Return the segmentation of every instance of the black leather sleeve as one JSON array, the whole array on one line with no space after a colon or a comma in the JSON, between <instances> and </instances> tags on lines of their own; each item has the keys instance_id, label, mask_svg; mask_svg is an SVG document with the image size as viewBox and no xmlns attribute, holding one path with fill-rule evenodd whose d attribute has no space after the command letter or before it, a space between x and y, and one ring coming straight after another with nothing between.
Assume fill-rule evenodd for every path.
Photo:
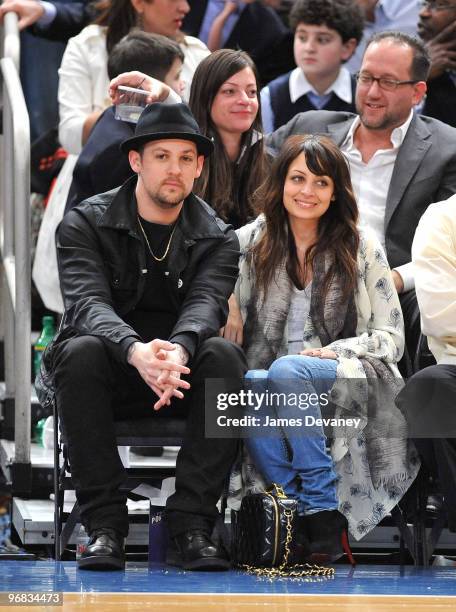
<instances>
[{"instance_id":1,"label":"black leather sleeve","mask_svg":"<svg viewBox=\"0 0 456 612\"><path fill-rule=\"evenodd\" d=\"M129 339L142 341L138 335L115 311L108 271L99 247L99 241L94 229L78 211L73 210L65 215L57 231L57 247L59 274L66 314L66 325L75 328L81 335L92 335L101 338L110 348L115 358L124 364L126 360L126 351L130 343L125 341Z\"/></svg>"},{"instance_id":2,"label":"black leather sleeve","mask_svg":"<svg viewBox=\"0 0 456 612\"><path fill-rule=\"evenodd\" d=\"M169 338L170 342L179 342L178 336L183 333L194 332L197 338L197 347L206 339L218 334L219 330L225 323L228 313L228 299L233 291L238 274L238 264L240 252L238 239L235 233L230 227L226 226L225 234L223 240L217 240L213 249L207 252L203 262L201 262L191 282L191 287L187 294L180 310L179 318Z\"/></svg>"}]
</instances>

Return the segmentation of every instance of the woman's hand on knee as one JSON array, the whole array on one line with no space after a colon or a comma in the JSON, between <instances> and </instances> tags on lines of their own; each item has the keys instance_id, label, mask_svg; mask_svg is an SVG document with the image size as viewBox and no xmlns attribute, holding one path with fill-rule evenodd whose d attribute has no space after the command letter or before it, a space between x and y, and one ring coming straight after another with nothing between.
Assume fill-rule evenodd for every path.
<instances>
[{"instance_id":1,"label":"woman's hand on knee","mask_svg":"<svg viewBox=\"0 0 456 612\"><path fill-rule=\"evenodd\" d=\"M226 324L220 330L220 335L226 339L238 344L238 345L242 346L243 340L243 322L240 310L235 296L232 294L228 300L229 308L229 312Z\"/></svg>"},{"instance_id":2,"label":"woman's hand on knee","mask_svg":"<svg viewBox=\"0 0 456 612\"><path fill-rule=\"evenodd\" d=\"M332 349L324 348L307 349L300 352L300 356L301 355L316 357L323 359L327 359L338 360L338 355Z\"/></svg>"}]
</instances>

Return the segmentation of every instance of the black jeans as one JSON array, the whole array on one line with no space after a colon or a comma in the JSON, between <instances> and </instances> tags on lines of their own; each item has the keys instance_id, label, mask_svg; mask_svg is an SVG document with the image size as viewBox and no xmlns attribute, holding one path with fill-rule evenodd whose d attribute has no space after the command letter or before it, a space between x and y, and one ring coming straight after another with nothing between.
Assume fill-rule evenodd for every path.
<instances>
[{"instance_id":1,"label":"black jeans","mask_svg":"<svg viewBox=\"0 0 456 612\"><path fill-rule=\"evenodd\" d=\"M406 386L397 397L396 402L403 412L408 422L409 434L413 439L423 463L429 474L438 480L445 502L448 513L448 525L451 531L456 531L456 366L440 364L423 369L409 379Z\"/></svg>"},{"instance_id":2,"label":"black jeans","mask_svg":"<svg viewBox=\"0 0 456 612\"><path fill-rule=\"evenodd\" d=\"M222 492L224 483L237 452L238 444L237 439L208 439L204 438L205 418L205 378L223 378L230 381L227 391L234 392L241 388L247 367L242 349L229 341L216 337L203 342L189 365L191 374L188 380L192 385L184 400L173 399L171 406L154 413L153 406L157 397L141 378L135 368L123 365L114 360L103 341L93 336L81 336L63 342L55 348L53 367L57 404L67 442L72 476L81 513L81 519L89 533L100 527L111 527L126 536L128 532L128 516L125 493L119 490L126 477L115 443L114 424L116 419L153 417L160 418L185 414L187 418L186 437L177 458L176 475L176 492L168 500L166 509L169 532L172 537L191 528L198 527L211 529L217 515L216 504Z\"/></svg>"},{"instance_id":3,"label":"black jeans","mask_svg":"<svg viewBox=\"0 0 456 612\"><path fill-rule=\"evenodd\" d=\"M415 356L420 336L421 330L419 311L415 290L411 290L399 295L404 322L405 340L405 344L411 364L412 364ZM405 377L411 373L407 370L407 364L404 357L399 364L399 368L403 376Z\"/></svg>"}]
</instances>

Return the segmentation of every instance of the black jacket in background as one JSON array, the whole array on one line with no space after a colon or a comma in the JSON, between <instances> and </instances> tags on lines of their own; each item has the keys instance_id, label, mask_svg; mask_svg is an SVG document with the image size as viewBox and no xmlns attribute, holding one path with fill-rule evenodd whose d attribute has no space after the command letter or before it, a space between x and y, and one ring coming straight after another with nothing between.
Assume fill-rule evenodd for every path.
<instances>
[{"instance_id":1,"label":"black jacket in background","mask_svg":"<svg viewBox=\"0 0 456 612\"><path fill-rule=\"evenodd\" d=\"M65 42L70 38L77 35L80 31L94 19L96 13L90 0L84 0L80 2L71 2L67 3L57 2L52 2L57 10L55 18L50 24L44 27L33 26L29 29L34 35L51 40Z\"/></svg>"},{"instance_id":2,"label":"black jacket in background","mask_svg":"<svg viewBox=\"0 0 456 612\"><path fill-rule=\"evenodd\" d=\"M447 72L444 72L441 76L427 82L427 92L424 106L422 111L423 115L429 116L439 120L453 127L456 127L456 85Z\"/></svg>"},{"instance_id":3,"label":"black jacket in background","mask_svg":"<svg viewBox=\"0 0 456 612\"><path fill-rule=\"evenodd\" d=\"M262 85L266 84L274 78L286 72L295 67L293 52L293 35L285 26L275 11L259 2L255 2L246 6L224 46L225 48L240 49L250 54L257 67ZM188 0L191 8L184 20L183 31L190 35L198 37L207 6L208 0Z\"/></svg>"},{"instance_id":4,"label":"black jacket in background","mask_svg":"<svg viewBox=\"0 0 456 612\"><path fill-rule=\"evenodd\" d=\"M135 124L115 119L115 109L113 105L105 110L97 121L80 153L73 172L73 178L66 204L65 213L73 208L84 200L96 195L118 187L134 174L130 166L127 155L120 151L120 143L134 135Z\"/></svg>"}]
</instances>

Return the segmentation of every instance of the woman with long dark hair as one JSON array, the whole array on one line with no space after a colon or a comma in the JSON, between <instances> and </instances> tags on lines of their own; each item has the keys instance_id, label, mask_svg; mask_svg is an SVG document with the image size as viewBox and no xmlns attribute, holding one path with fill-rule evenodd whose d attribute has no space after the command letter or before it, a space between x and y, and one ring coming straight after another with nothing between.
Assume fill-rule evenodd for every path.
<instances>
[{"instance_id":1,"label":"woman with long dark hair","mask_svg":"<svg viewBox=\"0 0 456 612\"><path fill-rule=\"evenodd\" d=\"M264 151L261 116L258 97L259 83L256 68L250 56L244 52L227 49L223 49L213 53L201 62L194 73L191 88L189 105L204 135L213 139L215 148L212 156L205 164L202 174L195 184L194 192L208 202L215 209L219 216L237 228L254 218L252 203L252 195L265 178L268 164Z\"/></svg>"},{"instance_id":2,"label":"woman with long dark hair","mask_svg":"<svg viewBox=\"0 0 456 612\"><path fill-rule=\"evenodd\" d=\"M414 479L417 468L412 459L406 438L405 424L393 401L400 375L396 365L402 354L404 341L402 316L391 273L381 246L374 236L357 228L358 212L347 163L337 146L324 136L294 136L286 141L256 199L262 213L255 221L238 231L241 247L240 276L235 290L244 323L244 348L249 365L247 384L275 398L265 414L265 405L253 407L252 413L262 417L268 437L251 437L245 441L251 457L265 482L280 484L286 493L298 501L297 544L301 560L318 554L335 555L341 552L347 521L354 536L359 538L372 528L397 502ZM325 431L318 421L330 398L339 421L333 423L331 453L327 453ZM394 423L394 440L382 436L384 422L374 420L384 412ZM372 380L383 393L373 391ZM354 423L347 422L344 417L353 417Z\"/></svg>"}]
</instances>

